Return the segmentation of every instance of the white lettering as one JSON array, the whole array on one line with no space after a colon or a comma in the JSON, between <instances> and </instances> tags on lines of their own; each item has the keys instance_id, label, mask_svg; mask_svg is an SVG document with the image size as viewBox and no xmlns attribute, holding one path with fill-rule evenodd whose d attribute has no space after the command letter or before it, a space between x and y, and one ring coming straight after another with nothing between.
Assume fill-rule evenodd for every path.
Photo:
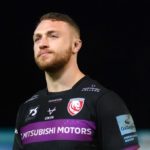
<instances>
[{"instance_id":1,"label":"white lettering","mask_svg":"<svg viewBox=\"0 0 150 150\"><path fill-rule=\"evenodd\" d=\"M92 135L92 131L89 127L87 130L87 134L86 132L87 135Z\"/></svg>"},{"instance_id":2,"label":"white lettering","mask_svg":"<svg viewBox=\"0 0 150 150\"><path fill-rule=\"evenodd\" d=\"M65 127L64 130L65 133L70 133L70 128L69 127Z\"/></svg>"},{"instance_id":3,"label":"white lettering","mask_svg":"<svg viewBox=\"0 0 150 150\"><path fill-rule=\"evenodd\" d=\"M81 133L81 129L79 128L75 128L75 132L76 134L80 134Z\"/></svg>"},{"instance_id":4,"label":"white lettering","mask_svg":"<svg viewBox=\"0 0 150 150\"><path fill-rule=\"evenodd\" d=\"M85 128L82 128L81 133L82 134L86 134L86 130L89 130Z\"/></svg>"},{"instance_id":5,"label":"white lettering","mask_svg":"<svg viewBox=\"0 0 150 150\"><path fill-rule=\"evenodd\" d=\"M65 127L58 127L57 129L57 133L63 133L64 131L63 132L64 128Z\"/></svg>"},{"instance_id":6,"label":"white lettering","mask_svg":"<svg viewBox=\"0 0 150 150\"><path fill-rule=\"evenodd\" d=\"M46 128L34 130L26 131L28 132L21 133L22 140L33 136L40 136L44 135L57 134L75 134L88 135L92 135L92 130L91 128L87 128L71 127L59 127L55 128L57 127L53 127L51 128Z\"/></svg>"}]
</instances>

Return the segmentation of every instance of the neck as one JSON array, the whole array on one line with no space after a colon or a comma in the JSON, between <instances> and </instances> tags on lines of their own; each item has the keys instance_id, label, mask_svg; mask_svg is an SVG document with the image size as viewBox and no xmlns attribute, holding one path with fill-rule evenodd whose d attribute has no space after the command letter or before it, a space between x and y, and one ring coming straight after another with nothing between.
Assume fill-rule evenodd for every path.
<instances>
[{"instance_id":1,"label":"neck","mask_svg":"<svg viewBox=\"0 0 150 150\"><path fill-rule=\"evenodd\" d=\"M81 78L85 76L79 69L77 65L75 66L70 66L70 67L68 66L59 71L55 73L45 72L46 81L48 90L50 92L58 92L68 90L72 88Z\"/></svg>"}]
</instances>

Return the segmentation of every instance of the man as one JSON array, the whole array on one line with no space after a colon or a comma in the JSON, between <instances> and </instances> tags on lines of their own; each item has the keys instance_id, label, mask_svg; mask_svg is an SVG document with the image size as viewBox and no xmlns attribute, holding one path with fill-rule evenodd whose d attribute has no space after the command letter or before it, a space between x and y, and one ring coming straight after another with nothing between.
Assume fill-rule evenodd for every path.
<instances>
[{"instance_id":1,"label":"man","mask_svg":"<svg viewBox=\"0 0 150 150\"><path fill-rule=\"evenodd\" d=\"M24 103L20 106L17 117L15 134L13 150L137 150L139 146L135 126L131 115L123 101L117 94L110 90L105 88L99 83L88 76L81 72L77 64L77 56L82 44L80 37L80 30L77 24L67 15L59 13L52 12L42 16L35 29L33 37L34 45L34 55L35 61L39 68L44 71L47 85L46 89L39 91Z\"/></svg>"}]
</instances>

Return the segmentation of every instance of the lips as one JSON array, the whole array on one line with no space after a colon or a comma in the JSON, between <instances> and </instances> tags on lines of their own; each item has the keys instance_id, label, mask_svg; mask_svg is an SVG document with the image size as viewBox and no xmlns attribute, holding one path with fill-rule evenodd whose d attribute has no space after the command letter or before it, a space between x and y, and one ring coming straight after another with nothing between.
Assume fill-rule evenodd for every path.
<instances>
[{"instance_id":1,"label":"lips","mask_svg":"<svg viewBox=\"0 0 150 150\"><path fill-rule=\"evenodd\" d=\"M40 51L38 55L38 57L43 56L45 56L53 52L47 51Z\"/></svg>"}]
</instances>

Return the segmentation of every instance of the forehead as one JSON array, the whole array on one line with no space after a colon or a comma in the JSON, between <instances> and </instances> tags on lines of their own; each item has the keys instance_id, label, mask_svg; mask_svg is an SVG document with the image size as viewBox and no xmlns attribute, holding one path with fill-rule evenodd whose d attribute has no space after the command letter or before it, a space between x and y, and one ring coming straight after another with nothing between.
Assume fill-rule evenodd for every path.
<instances>
[{"instance_id":1,"label":"forehead","mask_svg":"<svg viewBox=\"0 0 150 150\"><path fill-rule=\"evenodd\" d=\"M69 30L70 29L71 31L71 26L67 23L63 21L51 20L44 20L40 22L36 28L34 32L34 34L38 33L42 33L48 31L52 31L50 30L55 31L64 31L65 32Z\"/></svg>"}]
</instances>

